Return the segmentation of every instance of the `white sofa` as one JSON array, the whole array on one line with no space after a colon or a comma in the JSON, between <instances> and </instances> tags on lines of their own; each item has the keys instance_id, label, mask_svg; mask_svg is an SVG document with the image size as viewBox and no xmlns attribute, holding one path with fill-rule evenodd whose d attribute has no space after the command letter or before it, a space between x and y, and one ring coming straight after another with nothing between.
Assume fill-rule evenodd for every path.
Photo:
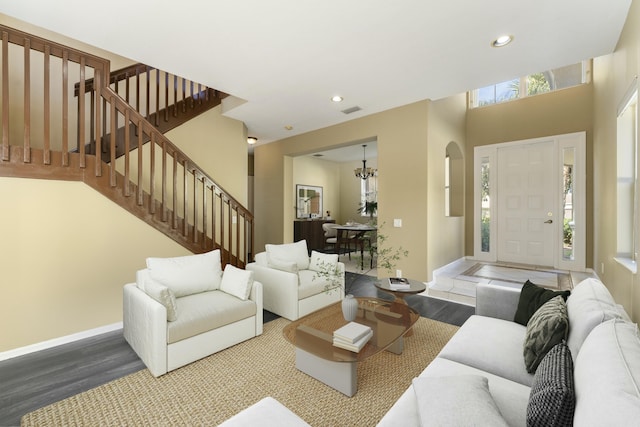
<instances>
[{"instance_id":1,"label":"white sofa","mask_svg":"<svg viewBox=\"0 0 640 427\"><path fill-rule=\"evenodd\" d=\"M204 254L173 258L147 258L147 268L136 273L136 283L125 284L123 291L123 319L124 337L150 371L156 377L221 350L261 334L263 329L262 285L253 279L253 273L227 265L223 273L220 263L220 254L218 250Z\"/></svg>"},{"instance_id":2,"label":"white sofa","mask_svg":"<svg viewBox=\"0 0 640 427\"><path fill-rule=\"evenodd\" d=\"M256 254L254 262L247 264L246 269L254 273L254 279L262 283L264 288L264 309L288 319L292 321L344 298L344 275L345 267L343 263L339 262L337 254L325 254L313 251L309 257L305 239L295 243L276 245L266 244L264 252ZM325 273L331 271L336 271L335 277L331 278ZM323 269L325 274L320 273Z\"/></svg>"},{"instance_id":3,"label":"white sofa","mask_svg":"<svg viewBox=\"0 0 640 427\"><path fill-rule=\"evenodd\" d=\"M586 279L575 287L566 301L569 328L567 340L554 347L543 359L534 374L527 372L522 351L527 337L527 327L513 321L520 299L520 289L486 284L478 285L476 314L468 320L380 421L379 426L462 425L507 425L511 426L568 424L567 413L573 414L573 426L633 425L640 421L640 343L637 326L630 322L624 311L617 305L604 285L596 279ZM561 411L568 411L563 419Z\"/></svg>"}]
</instances>

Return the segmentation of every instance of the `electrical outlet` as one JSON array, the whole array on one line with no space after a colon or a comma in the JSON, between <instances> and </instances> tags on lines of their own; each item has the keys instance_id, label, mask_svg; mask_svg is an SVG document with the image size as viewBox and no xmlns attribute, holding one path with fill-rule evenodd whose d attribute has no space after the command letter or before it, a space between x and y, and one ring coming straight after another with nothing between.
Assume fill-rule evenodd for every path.
<instances>
[{"instance_id":1,"label":"electrical outlet","mask_svg":"<svg viewBox=\"0 0 640 427\"><path fill-rule=\"evenodd\" d=\"M402 270L398 269L396 269L396 277L402 277Z\"/></svg>"},{"instance_id":2,"label":"electrical outlet","mask_svg":"<svg viewBox=\"0 0 640 427\"><path fill-rule=\"evenodd\" d=\"M402 219L394 219L393 224L394 227L398 228L402 227ZM399 275L398 277L400 277Z\"/></svg>"}]
</instances>

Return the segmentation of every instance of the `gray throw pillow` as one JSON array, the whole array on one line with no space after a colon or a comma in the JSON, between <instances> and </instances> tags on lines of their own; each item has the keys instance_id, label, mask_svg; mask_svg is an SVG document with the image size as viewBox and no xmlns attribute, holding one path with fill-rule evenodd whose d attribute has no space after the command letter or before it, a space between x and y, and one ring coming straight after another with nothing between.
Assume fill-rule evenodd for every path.
<instances>
[{"instance_id":1,"label":"gray throw pillow","mask_svg":"<svg viewBox=\"0 0 640 427\"><path fill-rule=\"evenodd\" d=\"M523 352L526 369L530 373L534 373L539 364L550 349L567 338L569 327L568 315L565 300L560 296L556 296L550 300L537 310L528 322L526 332Z\"/></svg>"},{"instance_id":2,"label":"gray throw pillow","mask_svg":"<svg viewBox=\"0 0 640 427\"><path fill-rule=\"evenodd\" d=\"M542 360L537 369L534 377L527 409L527 427L549 427L572 426L575 409L575 393L573 373L573 362L570 350L564 341L553 347Z\"/></svg>"}]
</instances>

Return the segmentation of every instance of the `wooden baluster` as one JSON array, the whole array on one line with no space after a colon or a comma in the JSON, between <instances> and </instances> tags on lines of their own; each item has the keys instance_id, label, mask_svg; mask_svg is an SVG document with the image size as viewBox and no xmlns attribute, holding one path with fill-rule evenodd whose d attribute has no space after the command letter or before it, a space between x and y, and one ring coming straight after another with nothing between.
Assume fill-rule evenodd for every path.
<instances>
[{"instance_id":1,"label":"wooden baluster","mask_svg":"<svg viewBox=\"0 0 640 427\"><path fill-rule=\"evenodd\" d=\"M203 177L203 189L202 193L203 201L203 205L202 209L203 217L202 221L203 225L202 229L203 238L203 242L202 246L206 251L208 244L207 246L208 238L207 239L208 223L207 212L208 210L207 195L210 188L207 182L205 182L205 177Z\"/></svg>"},{"instance_id":2,"label":"wooden baluster","mask_svg":"<svg viewBox=\"0 0 640 427\"><path fill-rule=\"evenodd\" d=\"M165 139L163 138L161 139L162 151L162 177L161 175L162 183L161 206L162 210L161 214L161 218L163 222L167 222L167 214L166 212L167 208L166 204L167 188L167 164L166 160L167 154Z\"/></svg>"},{"instance_id":3,"label":"wooden baluster","mask_svg":"<svg viewBox=\"0 0 640 427\"><path fill-rule=\"evenodd\" d=\"M190 81L190 94L191 98L190 107L192 110L194 107L194 82L192 81Z\"/></svg>"},{"instance_id":4,"label":"wooden baluster","mask_svg":"<svg viewBox=\"0 0 640 427\"><path fill-rule=\"evenodd\" d=\"M183 187L184 185L183 194L183 236L188 236L188 198L187 200L188 194L188 181L187 160L183 160Z\"/></svg>"},{"instance_id":5,"label":"wooden baluster","mask_svg":"<svg viewBox=\"0 0 640 427\"><path fill-rule=\"evenodd\" d=\"M146 66L146 108L145 117L147 121L150 121L150 71L150 67Z\"/></svg>"},{"instance_id":6,"label":"wooden baluster","mask_svg":"<svg viewBox=\"0 0 640 427\"><path fill-rule=\"evenodd\" d=\"M150 135L150 189L149 194L150 192L149 210L151 214L155 214L155 143L155 132L152 128Z\"/></svg>"},{"instance_id":7,"label":"wooden baluster","mask_svg":"<svg viewBox=\"0 0 640 427\"><path fill-rule=\"evenodd\" d=\"M168 72L164 72L165 76L165 89L164 116L164 121L167 122L169 118L169 74Z\"/></svg>"},{"instance_id":8,"label":"wooden baluster","mask_svg":"<svg viewBox=\"0 0 640 427\"><path fill-rule=\"evenodd\" d=\"M3 31L2 34L2 160L7 162L10 158L9 135L9 70L8 43L9 36L7 31Z\"/></svg>"},{"instance_id":9,"label":"wooden baluster","mask_svg":"<svg viewBox=\"0 0 640 427\"><path fill-rule=\"evenodd\" d=\"M130 138L131 132L130 111L128 107L125 110L125 118L124 116L125 126L124 132L125 138L124 168L124 179L123 188L124 194L127 198L131 195L130 184Z\"/></svg>"},{"instance_id":10,"label":"wooden baluster","mask_svg":"<svg viewBox=\"0 0 640 427\"><path fill-rule=\"evenodd\" d=\"M110 99L110 104L111 108L110 110L111 120L110 134L110 162L109 166L110 180L110 184L112 187L116 187L116 154L117 146L116 148L117 140L116 142L117 124L118 120L117 119L118 112L116 108L116 101L115 97L111 96ZM100 161L100 157L98 155L96 158L96 162Z\"/></svg>"},{"instance_id":11,"label":"wooden baluster","mask_svg":"<svg viewBox=\"0 0 640 427\"><path fill-rule=\"evenodd\" d=\"M68 88L69 84L68 67L68 51L64 50L62 60L62 165L65 166L69 165L69 106ZM82 161L82 156L80 160Z\"/></svg>"},{"instance_id":12,"label":"wooden baluster","mask_svg":"<svg viewBox=\"0 0 640 427\"><path fill-rule=\"evenodd\" d=\"M144 202L143 183L143 131L143 123L141 119L137 122L138 136L137 163L138 168L137 177L137 205L142 206Z\"/></svg>"},{"instance_id":13,"label":"wooden baluster","mask_svg":"<svg viewBox=\"0 0 640 427\"><path fill-rule=\"evenodd\" d=\"M222 192L220 195L220 246L222 250L221 252L223 255L223 266L227 261L228 259L226 255L224 250L225 246L225 234L224 217L225 219L224 210L224 195Z\"/></svg>"},{"instance_id":14,"label":"wooden baluster","mask_svg":"<svg viewBox=\"0 0 640 427\"><path fill-rule=\"evenodd\" d=\"M84 58L81 58L80 69L80 76L78 100L78 124L79 128L78 139L78 148L80 155L80 159L81 167L86 167L85 160L86 162L85 153L85 98L85 88L86 86L85 75Z\"/></svg>"},{"instance_id":15,"label":"wooden baluster","mask_svg":"<svg viewBox=\"0 0 640 427\"><path fill-rule=\"evenodd\" d=\"M44 82L44 100L43 110L44 116L44 131L43 163L47 165L51 164L50 133L50 46L45 44L44 53L44 64L43 68Z\"/></svg>"},{"instance_id":16,"label":"wooden baluster","mask_svg":"<svg viewBox=\"0 0 640 427\"><path fill-rule=\"evenodd\" d=\"M235 256L236 260L236 264L234 265L238 266L238 262L240 258L240 254L239 252L241 247L240 244L241 233L240 230L240 217L237 206L234 206L234 212L236 220L236 244L235 246L236 252Z\"/></svg>"},{"instance_id":17,"label":"wooden baluster","mask_svg":"<svg viewBox=\"0 0 640 427\"><path fill-rule=\"evenodd\" d=\"M95 176L97 177L102 176L102 145L103 123L106 124L106 105L104 109L104 114L105 116L101 122L100 118L103 113L102 104L102 88L104 83L103 79L107 77L102 74L102 71L96 69L94 79L96 95L96 106L95 115L96 119L95 138ZM82 150L81 161L84 164L86 155L84 152L84 135L81 146ZM84 77L84 59L81 60L82 76ZM84 78L82 78L81 83L81 87L84 94ZM84 108L82 114L82 122L84 122Z\"/></svg>"},{"instance_id":18,"label":"wooden baluster","mask_svg":"<svg viewBox=\"0 0 640 427\"><path fill-rule=\"evenodd\" d=\"M30 131L31 127L30 120L31 115L30 110L30 58L31 54L30 41L27 37L24 41L24 116L23 118L24 122L24 131L23 154L23 160L26 164L31 162Z\"/></svg>"},{"instance_id":19,"label":"wooden baluster","mask_svg":"<svg viewBox=\"0 0 640 427\"><path fill-rule=\"evenodd\" d=\"M155 96L156 102L155 109L154 114L155 112L155 124L156 128L159 124L160 104L160 70L157 69L155 70L156 78Z\"/></svg>"},{"instance_id":20,"label":"wooden baluster","mask_svg":"<svg viewBox=\"0 0 640 427\"><path fill-rule=\"evenodd\" d=\"M212 237L211 235L213 249L216 249L216 206L217 192L217 188L212 184L212 191L211 214L211 219L212 229L211 228Z\"/></svg>"},{"instance_id":21,"label":"wooden baluster","mask_svg":"<svg viewBox=\"0 0 640 427\"><path fill-rule=\"evenodd\" d=\"M125 74L125 99L127 103L127 104L131 105L130 98L130 81L129 74L127 71Z\"/></svg>"},{"instance_id":22,"label":"wooden baluster","mask_svg":"<svg viewBox=\"0 0 640 427\"><path fill-rule=\"evenodd\" d=\"M186 112L186 79L184 78L182 78L182 109L183 113Z\"/></svg>"},{"instance_id":23,"label":"wooden baluster","mask_svg":"<svg viewBox=\"0 0 640 427\"><path fill-rule=\"evenodd\" d=\"M174 76L173 89L173 96L174 100L173 107L173 117L177 117L177 113L178 113L177 109L178 99L177 87L178 83L178 78L175 74Z\"/></svg>"},{"instance_id":24,"label":"wooden baluster","mask_svg":"<svg viewBox=\"0 0 640 427\"><path fill-rule=\"evenodd\" d=\"M177 201L178 183L177 174L178 164L177 153L173 152L173 157L173 201L172 199L173 205L173 210L172 208L173 215L173 219L172 228L177 230L178 224L178 216L177 212L178 206Z\"/></svg>"},{"instance_id":25,"label":"wooden baluster","mask_svg":"<svg viewBox=\"0 0 640 427\"><path fill-rule=\"evenodd\" d=\"M198 242L197 234L198 216L198 198L197 189L199 181L200 181L196 170L194 170L193 174L194 178L193 199L193 235L192 240L194 244Z\"/></svg>"}]
</instances>

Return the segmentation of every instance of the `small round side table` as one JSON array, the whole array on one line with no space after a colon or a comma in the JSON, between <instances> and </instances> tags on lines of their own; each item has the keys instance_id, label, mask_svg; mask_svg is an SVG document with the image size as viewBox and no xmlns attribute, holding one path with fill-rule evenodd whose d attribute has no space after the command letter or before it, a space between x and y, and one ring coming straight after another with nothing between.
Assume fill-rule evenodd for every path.
<instances>
[{"instance_id":1,"label":"small round side table","mask_svg":"<svg viewBox=\"0 0 640 427\"><path fill-rule=\"evenodd\" d=\"M411 279L407 279L409 283L409 287L393 287L390 283L389 278L383 278L374 282L375 287L385 292L391 293L395 298L394 303L399 304L408 305L404 299L405 295L411 295L420 293L426 291L426 285L419 281ZM413 335L413 330L410 329L403 335L407 337Z\"/></svg>"}]
</instances>

